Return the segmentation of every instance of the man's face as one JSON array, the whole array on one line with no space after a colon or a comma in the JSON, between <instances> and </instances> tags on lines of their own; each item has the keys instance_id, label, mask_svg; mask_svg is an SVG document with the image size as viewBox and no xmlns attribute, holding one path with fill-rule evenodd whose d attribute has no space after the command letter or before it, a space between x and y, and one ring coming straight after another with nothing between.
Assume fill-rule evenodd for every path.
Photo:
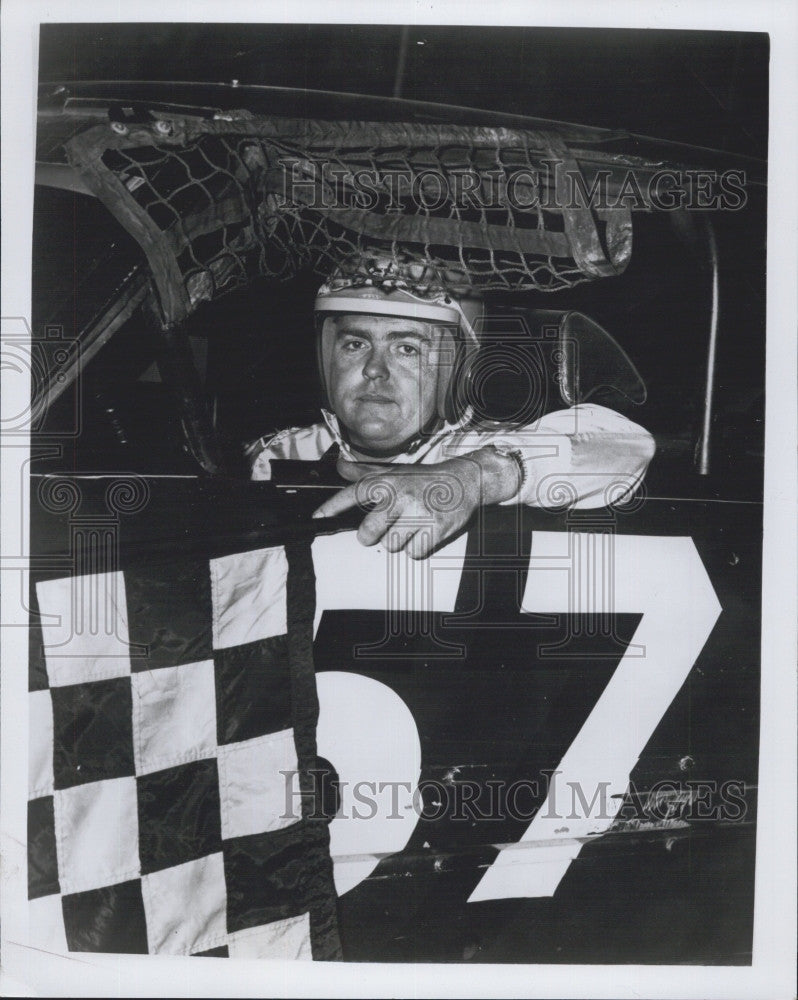
<instances>
[{"instance_id":1,"label":"man's face","mask_svg":"<svg viewBox=\"0 0 798 1000\"><path fill-rule=\"evenodd\" d=\"M402 446L427 425L436 410L440 333L432 324L416 320L364 314L345 314L334 319L334 338L330 366L329 394L333 410L348 431L351 444L367 452L388 457L402 450Z\"/></svg>"}]
</instances>

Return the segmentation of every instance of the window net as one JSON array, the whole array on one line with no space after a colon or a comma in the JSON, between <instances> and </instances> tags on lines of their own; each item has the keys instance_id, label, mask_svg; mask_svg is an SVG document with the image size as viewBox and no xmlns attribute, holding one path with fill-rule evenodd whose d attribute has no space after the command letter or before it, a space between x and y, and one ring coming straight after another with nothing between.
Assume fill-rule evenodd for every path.
<instances>
[{"instance_id":1,"label":"window net","mask_svg":"<svg viewBox=\"0 0 798 1000\"><path fill-rule=\"evenodd\" d=\"M375 255L421 263L438 274L442 285L482 289L558 291L582 281L621 273L631 256L631 217L628 207L597 208L575 197L575 179L585 189L577 162L561 138L550 132L500 128L262 118L238 111L216 119L160 118L134 124L111 121L90 128L65 142L68 159L89 187L142 245L153 273L165 326L181 321L201 303L258 278L288 279L309 267L325 278L337 267L356 274L360 263Z\"/></svg>"}]
</instances>

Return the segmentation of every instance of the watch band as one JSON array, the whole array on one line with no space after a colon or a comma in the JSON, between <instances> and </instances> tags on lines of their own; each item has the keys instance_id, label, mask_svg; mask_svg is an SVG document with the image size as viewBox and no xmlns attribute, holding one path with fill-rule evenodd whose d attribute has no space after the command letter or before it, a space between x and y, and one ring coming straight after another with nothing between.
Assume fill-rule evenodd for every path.
<instances>
[{"instance_id":1,"label":"watch band","mask_svg":"<svg viewBox=\"0 0 798 1000\"><path fill-rule=\"evenodd\" d=\"M500 442L491 442L488 446L504 457L508 457L514 460L519 472L519 480L517 488L512 498L504 503L511 502L516 499L521 492L527 480L527 471L524 456L518 448L508 444L504 444Z\"/></svg>"}]
</instances>

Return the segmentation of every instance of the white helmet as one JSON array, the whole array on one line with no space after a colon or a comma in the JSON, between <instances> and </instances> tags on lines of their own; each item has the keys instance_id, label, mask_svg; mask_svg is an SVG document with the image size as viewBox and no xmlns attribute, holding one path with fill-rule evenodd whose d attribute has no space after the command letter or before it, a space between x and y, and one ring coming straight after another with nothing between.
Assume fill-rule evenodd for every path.
<instances>
[{"instance_id":1,"label":"white helmet","mask_svg":"<svg viewBox=\"0 0 798 1000\"><path fill-rule=\"evenodd\" d=\"M402 317L435 323L442 331L437 398L437 412L440 419L453 422L461 417L465 408L458 382L479 347L484 308L483 301L471 290L454 290L451 284L446 286L439 272L427 265L377 258L361 263L361 269L356 274L338 270L319 289L315 303L318 357L322 385L329 399L329 378L333 339L332 325L324 322L331 314L352 313Z\"/></svg>"}]
</instances>

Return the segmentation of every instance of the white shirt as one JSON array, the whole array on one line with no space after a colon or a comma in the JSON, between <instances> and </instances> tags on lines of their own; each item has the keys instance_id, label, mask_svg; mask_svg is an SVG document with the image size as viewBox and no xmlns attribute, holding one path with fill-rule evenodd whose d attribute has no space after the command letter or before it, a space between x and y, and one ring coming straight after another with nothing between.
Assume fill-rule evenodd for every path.
<instances>
[{"instance_id":1,"label":"white shirt","mask_svg":"<svg viewBox=\"0 0 798 1000\"><path fill-rule=\"evenodd\" d=\"M491 446L503 453L516 455L524 473L517 495L503 503L551 508L556 507L597 508L616 502L636 489L642 480L655 450L654 440L646 430L611 409L598 405L585 403L547 414L531 425L513 429L499 423L475 427L466 425L467 418L457 424L447 424L411 451L383 460L396 464L434 464ZM323 422L302 428L289 428L258 440L246 450L253 460L252 480L271 479L271 459L319 460L334 443L339 445L342 458L358 461L342 437L338 420L332 413L322 409Z\"/></svg>"}]
</instances>

